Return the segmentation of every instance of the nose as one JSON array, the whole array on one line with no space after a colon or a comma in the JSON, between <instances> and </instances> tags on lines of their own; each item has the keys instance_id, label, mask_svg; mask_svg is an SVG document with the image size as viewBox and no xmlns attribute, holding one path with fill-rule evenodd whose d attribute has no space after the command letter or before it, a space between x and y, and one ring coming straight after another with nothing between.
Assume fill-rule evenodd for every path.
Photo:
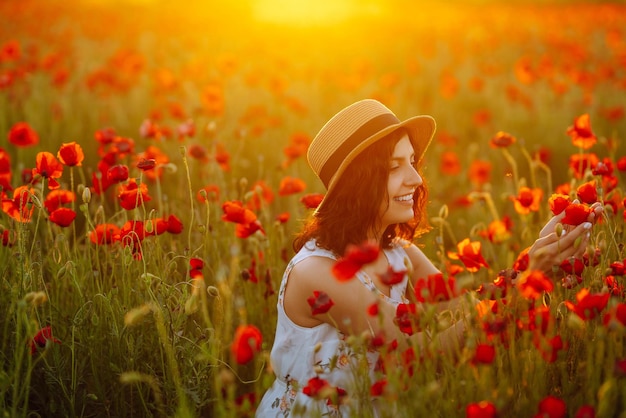
<instances>
[{"instance_id":1,"label":"nose","mask_svg":"<svg viewBox=\"0 0 626 418\"><path fill-rule=\"evenodd\" d=\"M410 186L414 186L416 187L422 185L423 181L422 177L420 175L416 169L413 166L409 166L408 172L405 179L405 183Z\"/></svg>"}]
</instances>

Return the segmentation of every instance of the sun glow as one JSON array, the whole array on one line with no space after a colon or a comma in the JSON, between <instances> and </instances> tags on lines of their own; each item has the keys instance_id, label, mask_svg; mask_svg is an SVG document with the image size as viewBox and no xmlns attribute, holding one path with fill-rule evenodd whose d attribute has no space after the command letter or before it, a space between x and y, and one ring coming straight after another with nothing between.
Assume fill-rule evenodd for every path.
<instances>
[{"instance_id":1,"label":"sun glow","mask_svg":"<svg viewBox=\"0 0 626 418\"><path fill-rule=\"evenodd\" d=\"M257 0L252 4L254 17L261 21L273 23L300 25L320 25L333 24L344 21L353 17L376 14L380 12L380 5L371 0L262 0Z\"/></svg>"}]
</instances>

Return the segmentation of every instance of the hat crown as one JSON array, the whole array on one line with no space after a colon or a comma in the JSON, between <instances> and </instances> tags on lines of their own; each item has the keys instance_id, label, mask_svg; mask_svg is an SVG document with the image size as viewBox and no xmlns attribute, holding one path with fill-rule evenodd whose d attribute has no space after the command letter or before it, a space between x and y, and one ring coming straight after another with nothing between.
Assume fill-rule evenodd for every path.
<instances>
[{"instance_id":1,"label":"hat crown","mask_svg":"<svg viewBox=\"0 0 626 418\"><path fill-rule=\"evenodd\" d=\"M395 114L383 104L373 99L364 99L345 108L335 115L323 126L310 145L307 155L310 166L327 187L330 179L321 175L325 166L333 156L337 155L340 148L344 148L342 155L345 157L363 141L369 138L372 134L389 126L401 123Z\"/></svg>"}]
</instances>

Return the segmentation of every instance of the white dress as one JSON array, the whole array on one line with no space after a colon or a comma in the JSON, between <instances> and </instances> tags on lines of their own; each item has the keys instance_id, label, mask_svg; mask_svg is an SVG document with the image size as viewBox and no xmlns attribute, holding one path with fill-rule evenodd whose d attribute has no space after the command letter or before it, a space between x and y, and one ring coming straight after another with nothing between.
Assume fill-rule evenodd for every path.
<instances>
[{"instance_id":1,"label":"white dress","mask_svg":"<svg viewBox=\"0 0 626 418\"><path fill-rule=\"evenodd\" d=\"M317 400L303 393L302 388L306 386L311 378L318 377L325 380L332 386L344 389L353 401L357 384L353 370L360 358L347 347L344 335L331 325L325 323L309 328L297 325L286 315L283 305L284 291L292 268L307 257L318 256L338 259L334 253L318 247L313 240L307 243L290 261L284 273L278 296L278 316L274 343L271 353L271 361L276 379L262 399L256 411L256 417L266 418L297 416L315 416L346 417L355 412L347 405L333 405L323 400ZM406 274L401 282L392 286L389 297L380 292L366 273L359 271L356 276L361 283L381 298L392 304L407 303L405 295L408 279ZM392 268L396 271L406 270L409 262L407 254L400 243L394 243L391 248L383 250ZM365 358L369 367L370 384L376 380L376 370L379 354L374 349L365 353ZM357 407L369 409L373 415L377 415L371 399L362 398ZM361 393L369 394L369 386L363 388L361 384ZM364 364L362 354L359 363Z\"/></svg>"}]
</instances>

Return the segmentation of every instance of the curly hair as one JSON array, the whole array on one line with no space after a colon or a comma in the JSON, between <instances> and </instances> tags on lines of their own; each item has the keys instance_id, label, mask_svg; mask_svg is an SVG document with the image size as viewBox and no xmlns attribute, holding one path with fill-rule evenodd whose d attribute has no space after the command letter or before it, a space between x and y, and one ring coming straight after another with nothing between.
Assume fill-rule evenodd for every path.
<instances>
[{"instance_id":1,"label":"curly hair","mask_svg":"<svg viewBox=\"0 0 626 418\"><path fill-rule=\"evenodd\" d=\"M324 205L309 218L295 238L293 243L294 251L298 251L311 239L315 238L318 245L342 256L349 244L358 245L368 239L368 233L375 231L381 226L380 202L387 202L389 198L387 184L389 173L389 163L397 142L408 132L403 129L398 129L369 146L350 163L331 192L326 195ZM414 216L409 222L389 225L383 233L380 244L384 248L389 246L394 238L402 238L410 241L428 229L425 207L428 195L426 184L422 183L415 191L413 208Z\"/></svg>"}]
</instances>

